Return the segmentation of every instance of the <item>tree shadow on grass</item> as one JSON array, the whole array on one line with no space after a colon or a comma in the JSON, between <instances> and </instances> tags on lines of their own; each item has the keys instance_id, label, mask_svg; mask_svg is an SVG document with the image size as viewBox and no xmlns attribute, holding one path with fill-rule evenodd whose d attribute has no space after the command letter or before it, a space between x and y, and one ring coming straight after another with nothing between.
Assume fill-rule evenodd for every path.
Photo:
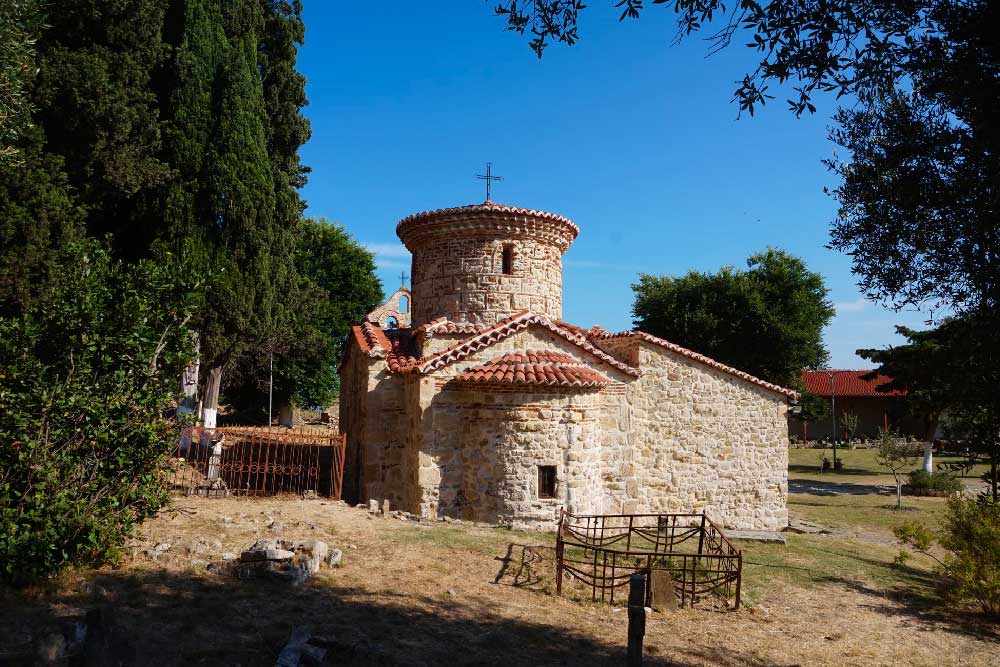
<instances>
[{"instance_id":1,"label":"tree shadow on grass","mask_svg":"<svg viewBox=\"0 0 1000 667\"><path fill-rule=\"evenodd\" d=\"M904 618L928 627L943 628L950 632L988 641L1000 642L1000 633L996 624L975 609L965 605L956 605L943 600L933 587L914 587L895 586L884 589L876 589L863 582L830 575L826 580L864 595L871 601L862 607L883 615ZM922 572L921 577L929 579L932 586L938 582Z\"/></svg>"},{"instance_id":2,"label":"tree shadow on grass","mask_svg":"<svg viewBox=\"0 0 1000 667\"><path fill-rule=\"evenodd\" d=\"M887 495L894 492L894 487L889 485L857 484L846 482L803 480L789 480L788 489L790 493L825 496L848 495Z\"/></svg>"},{"instance_id":3,"label":"tree shadow on grass","mask_svg":"<svg viewBox=\"0 0 1000 667\"><path fill-rule=\"evenodd\" d=\"M597 637L561 623L544 596L538 595L537 616L503 617L496 612L496 603L488 596L419 595L338 585L336 572L322 573L298 587L268 579L245 581L193 572L152 569L99 574L88 586L88 592L73 591L40 596L23 596L16 592L2 593L7 609L0 616L0 638L7 639L7 633L34 641L18 655L11 643L0 649L0 665L37 664L37 644L59 628L83 620L87 610L99 610L106 627L104 653L75 656L56 665L210 665L271 666L296 626L311 625L315 644L328 649L326 665L447 665L560 665L588 667L625 664L625 617L616 636ZM764 667L787 667L759 662L732 651L724 655L711 647L703 649L681 648L682 653L668 656L647 653L644 663L648 667L758 664ZM530 548L524 562L531 563Z\"/></svg>"},{"instance_id":4,"label":"tree shadow on grass","mask_svg":"<svg viewBox=\"0 0 1000 667\"><path fill-rule=\"evenodd\" d=\"M878 476L881 472L860 468L843 468L837 471L829 470L822 472L818 465L790 464L788 466L789 473L795 473L807 475L813 475L820 474L833 477L842 476L864 476L869 477Z\"/></svg>"},{"instance_id":5,"label":"tree shadow on grass","mask_svg":"<svg viewBox=\"0 0 1000 667\"><path fill-rule=\"evenodd\" d=\"M939 594L940 580L933 572L903 564L895 564L832 547L826 547L819 550L829 554L883 570L885 575L891 574L896 584L883 588L876 588L863 581L846 577L836 572L815 573L814 582L830 584L858 592L872 601L862 607L884 615L908 618L955 633L1000 642L1000 632L995 624L991 624L983 616L968 608L955 606L942 600Z\"/></svg>"},{"instance_id":6,"label":"tree shadow on grass","mask_svg":"<svg viewBox=\"0 0 1000 667\"><path fill-rule=\"evenodd\" d=\"M555 562L555 548L542 545L526 545L510 543L504 557L496 556L495 560L500 561L501 565L493 583L542 592L548 592L551 575L547 575L547 571L551 571Z\"/></svg>"}]
</instances>

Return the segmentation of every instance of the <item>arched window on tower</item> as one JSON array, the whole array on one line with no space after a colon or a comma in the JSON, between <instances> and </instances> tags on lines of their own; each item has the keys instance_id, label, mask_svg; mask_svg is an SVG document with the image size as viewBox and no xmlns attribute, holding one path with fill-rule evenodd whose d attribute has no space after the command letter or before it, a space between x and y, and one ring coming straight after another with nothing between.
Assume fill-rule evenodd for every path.
<instances>
[{"instance_id":1,"label":"arched window on tower","mask_svg":"<svg viewBox=\"0 0 1000 667\"><path fill-rule=\"evenodd\" d=\"M394 316L389 316L387 319L387 329L397 329L399 326L397 318Z\"/></svg>"},{"instance_id":2,"label":"arched window on tower","mask_svg":"<svg viewBox=\"0 0 1000 667\"><path fill-rule=\"evenodd\" d=\"M502 273L505 275L513 275L514 253L513 245L508 244L503 246L502 263Z\"/></svg>"},{"instance_id":3,"label":"arched window on tower","mask_svg":"<svg viewBox=\"0 0 1000 667\"><path fill-rule=\"evenodd\" d=\"M398 300L399 306L399 312L404 313L408 312L408 297L404 295L401 295Z\"/></svg>"}]
</instances>

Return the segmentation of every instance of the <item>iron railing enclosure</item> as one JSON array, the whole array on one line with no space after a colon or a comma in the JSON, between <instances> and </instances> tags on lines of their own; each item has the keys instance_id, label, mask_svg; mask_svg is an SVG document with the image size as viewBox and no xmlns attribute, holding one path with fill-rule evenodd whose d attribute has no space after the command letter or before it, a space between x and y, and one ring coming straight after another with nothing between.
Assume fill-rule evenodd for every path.
<instances>
[{"instance_id":1,"label":"iron railing enclosure","mask_svg":"<svg viewBox=\"0 0 1000 667\"><path fill-rule=\"evenodd\" d=\"M181 430L178 444L173 453L168 478L169 487L194 495L218 496L231 495L273 495L283 493L302 493L310 491L337 500L341 499L346 443L346 434L314 432L295 432L287 430L250 427L186 427Z\"/></svg>"},{"instance_id":2,"label":"iron railing enclosure","mask_svg":"<svg viewBox=\"0 0 1000 667\"><path fill-rule=\"evenodd\" d=\"M591 589L591 600L614 603L616 590L628 587L629 577L636 573L646 575L646 605L650 605L652 597L651 575L654 570L667 570L673 580L675 594L681 606L692 605L702 596L716 593L738 610L741 599L742 553L732 545L721 530L705 513L578 515L563 511L560 517L556 547L556 592L561 596L564 576L569 575Z\"/></svg>"}]
</instances>

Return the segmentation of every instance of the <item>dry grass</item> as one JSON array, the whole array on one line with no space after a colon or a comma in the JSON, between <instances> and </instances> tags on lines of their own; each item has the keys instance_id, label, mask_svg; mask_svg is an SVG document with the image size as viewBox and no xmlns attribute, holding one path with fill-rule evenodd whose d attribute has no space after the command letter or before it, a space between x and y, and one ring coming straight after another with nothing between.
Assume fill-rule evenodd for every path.
<instances>
[{"instance_id":1,"label":"dry grass","mask_svg":"<svg viewBox=\"0 0 1000 667\"><path fill-rule=\"evenodd\" d=\"M321 635L347 645L363 642L375 649L359 659L340 652L332 664L479 665L622 665L627 617L622 609L552 596L551 535L463 525L422 525L381 518L339 504L291 499L182 499L144 526L130 559L117 569L69 573L47 586L0 597L0 640L10 647L61 616L100 604L113 605L128 637L133 638L137 665L271 665L293 626L308 623ZM927 598L932 594L926 570L892 568L893 546L859 538L792 535L787 546L745 544L747 609L731 613L698 608L650 616L645 643L648 665L790 667L794 665L920 666L995 666L998 636L967 609L940 614ZM299 588L262 581L238 582L205 572L205 555L179 555L186 540L196 537L222 542L221 551L239 552L258 537L276 533L289 537L321 539L345 551L343 568L325 571ZM167 559L151 562L141 552L161 542L173 543ZM886 531L871 517L864 522L870 532Z\"/></svg>"}]
</instances>

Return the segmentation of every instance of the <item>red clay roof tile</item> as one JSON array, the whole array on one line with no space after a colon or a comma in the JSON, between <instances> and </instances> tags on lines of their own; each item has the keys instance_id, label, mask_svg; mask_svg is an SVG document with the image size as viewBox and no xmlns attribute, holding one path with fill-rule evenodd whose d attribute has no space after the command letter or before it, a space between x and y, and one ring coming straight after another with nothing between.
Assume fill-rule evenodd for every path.
<instances>
[{"instance_id":1,"label":"red clay roof tile","mask_svg":"<svg viewBox=\"0 0 1000 667\"><path fill-rule=\"evenodd\" d=\"M891 381L890 377L883 375L877 375L868 381L862 377L874 371L868 370L815 370L802 372L802 378L807 390L815 394L827 397L831 395L831 375L832 373L833 389L836 396L876 396L883 397L908 395L905 390L878 391L878 387Z\"/></svg>"},{"instance_id":2,"label":"red clay roof tile","mask_svg":"<svg viewBox=\"0 0 1000 667\"><path fill-rule=\"evenodd\" d=\"M562 328L544 316L528 311L523 311L484 329L474 335L434 354L426 356L405 367L401 367L398 372L426 373L437 369L471 354L530 326L536 325L546 328L604 363L610 365L627 374L637 377L642 373L638 370L621 362L594 346L584 337Z\"/></svg>"},{"instance_id":3,"label":"red clay roof tile","mask_svg":"<svg viewBox=\"0 0 1000 667\"><path fill-rule=\"evenodd\" d=\"M611 380L567 354L551 351L537 351L521 353L509 353L462 373L456 378L459 382L483 384L536 385L569 388L596 388L606 386Z\"/></svg>"}]
</instances>

